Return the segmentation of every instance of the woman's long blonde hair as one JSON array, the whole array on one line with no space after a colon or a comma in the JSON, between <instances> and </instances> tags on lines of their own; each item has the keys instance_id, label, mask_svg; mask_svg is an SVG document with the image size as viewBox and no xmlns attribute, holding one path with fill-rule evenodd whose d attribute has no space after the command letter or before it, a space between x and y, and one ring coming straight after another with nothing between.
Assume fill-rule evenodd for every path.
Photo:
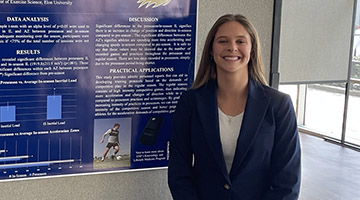
<instances>
[{"instance_id":1,"label":"woman's long blonde hair","mask_svg":"<svg viewBox=\"0 0 360 200\"><path fill-rule=\"evenodd\" d=\"M207 36L203 50L201 59L197 75L195 80L191 88L198 88L202 86L206 83L211 79L216 79L216 64L210 53L212 52L212 46L214 39L215 35L218 31L219 27L225 23L235 21L241 24L246 29L250 36L252 48L251 47L250 59L248 65L248 72L250 77L256 82L264 85L268 85L264 75L264 68L261 55L261 49L258 35L256 30L253 24L244 16L239 14L235 15L227 14L220 17L215 23L210 30Z\"/></svg>"}]
</instances>

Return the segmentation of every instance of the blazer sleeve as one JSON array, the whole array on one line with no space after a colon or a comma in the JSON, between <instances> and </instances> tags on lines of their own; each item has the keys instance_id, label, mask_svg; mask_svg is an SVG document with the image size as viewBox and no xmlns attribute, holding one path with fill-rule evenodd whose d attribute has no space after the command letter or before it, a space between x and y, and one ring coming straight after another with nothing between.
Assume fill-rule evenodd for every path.
<instances>
[{"instance_id":1,"label":"blazer sleeve","mask_svg":"<svg viewBox=\"0 0 360 200\"><path fill-rule=\"evenodd\" d=\"M190 130L191 124L191 115L192 111L190 100L186 91L180 99L173 117L171 138L170 141L170 157L168 171L168 184L172 195L174 200L198 200L197 193L194 186L194 180L192 170L192 162L193 156L191 144Z\"/></svg>"},{"instance_id":2,"label":"blazer sleeve","mask_svg":"<svg viewBox=\"0 0 360 200\"><path fill-rule=\"evenodd\" d=\"M263 199L266 200L294 200L298 199L300 187L301 171L301 159L300 146L297 126L296 117L290 97L287 95L281 95L282 99L278 105L274 110L276 128L273 151L271 158L271 179L270 186Z\"/></svg>"}]
</instances>

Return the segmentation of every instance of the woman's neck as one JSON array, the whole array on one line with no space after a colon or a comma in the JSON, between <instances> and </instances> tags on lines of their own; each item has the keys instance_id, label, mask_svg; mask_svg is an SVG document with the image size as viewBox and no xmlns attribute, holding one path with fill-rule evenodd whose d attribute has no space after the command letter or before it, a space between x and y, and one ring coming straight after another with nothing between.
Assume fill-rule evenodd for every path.
<instances>
[{"instance_id":1,"label":"woman's neck","mask_svg":"<svg viewBox=\"0 0 360 200\"><path fill-rule=\"evenodd\" d=\"M217 79L218 88L217 91L217 95L218 105L223 112L228 115L234 116L239 114L244 111L248 93L248 73L240 74L230 74L225 75L221 74L218 74Z\"/></svg>"},{"instance_id":2,"label":"woman's neck","mask_svg":"<svg viewBox=\"0 0 360 200\"><path fill-rule=\"evenodd\" d=\"M247 96L248 88L248 74L243 73L241 74L228 74L226 75L222 74L218 74L217 76L218 92L217 90L218 96L227 98L230 97L232 98L241 97Z\"/></svg>"}]
</instances>

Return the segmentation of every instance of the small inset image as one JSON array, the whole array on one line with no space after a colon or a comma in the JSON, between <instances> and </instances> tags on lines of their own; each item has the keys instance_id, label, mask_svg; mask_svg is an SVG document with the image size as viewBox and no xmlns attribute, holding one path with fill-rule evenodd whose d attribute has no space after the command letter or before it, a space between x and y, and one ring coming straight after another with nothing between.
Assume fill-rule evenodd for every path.
<instances>
[{"instance_id":1,"label":"small inset image","mask_svg":"<svg viewBox=\"0 0 360 200\"><path fill-rule=\"evenodd\" d=\"M118 168L121 167L130 167L130 156L131 126L131 118L112 118L108 119L95 119L94 124L94 159L93 163L94 169Z\"/></svg>"},{"instance_id":2,"label":"small inset image","mask_svg":"<svg viewBox=\"0 0 360 200\"><path fill-rule=\"evenodd\" d=\"M155 144L156 140L162 124L163 118L161 117L150 117L139 138L139 141L141 144L148 145L150 146Z\"/></svg>"}]
</instances>

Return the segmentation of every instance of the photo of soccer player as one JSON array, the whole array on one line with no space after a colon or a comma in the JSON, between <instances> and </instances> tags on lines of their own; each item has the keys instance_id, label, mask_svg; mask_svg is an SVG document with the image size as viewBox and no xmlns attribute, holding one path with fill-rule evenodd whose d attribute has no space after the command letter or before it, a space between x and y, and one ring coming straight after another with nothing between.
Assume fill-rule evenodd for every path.
<instances>
[{"instance_id":1,"label":"photo of soccer player","mask_svg":"<svg viewBox=\"0 0 360 200\"><path fill-rule=\"evenodd\" d=\"M100 143L103 143L106 136L109 135L107 144L105 150L101 159L102 163L104 161L106 156L110 149L111 148L113 147L114 149L115 150L113 155L111 155L111 158L114 159L119 150L119 130L120 124L116 123L115 123L113 128L107 130L102 136ZM120 158L121 158L120 154L119 157Z\"/></svg>"},{"instance_id":2,"label":"photo of soccer player","mask_svg":"<svg viewBox=\"0 0 360 200\"><path fill-rule=\"evenodd\" d=\"M98 169L126 167L130 167L130 149L131 127L131 118L112 118L108 119L96 119L94 122L94 160L93 165L94 169Z\"/></svg>"}]
</instances>

